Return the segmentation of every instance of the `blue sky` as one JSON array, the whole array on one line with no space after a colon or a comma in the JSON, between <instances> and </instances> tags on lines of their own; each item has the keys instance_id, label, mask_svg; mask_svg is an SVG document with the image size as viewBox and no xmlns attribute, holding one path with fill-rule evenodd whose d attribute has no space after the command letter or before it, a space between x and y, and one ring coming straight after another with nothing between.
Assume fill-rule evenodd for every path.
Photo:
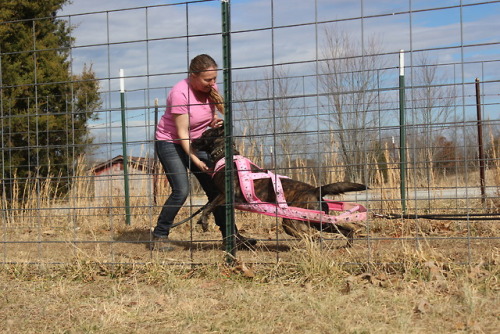
<instances>
[{"instance_id":1,"label":"blue sky","mask_svg":"<svg viewBox=\"0 0 500 334\"><path fill-rule=\"evenodd\" d=\"M313 60L316 54L315 27L309 23L337 20L336 28L348 32L360 42L362 31L365 39L370 35L379 36L385 52L396 52L400 49L411 50L434 49L479 43L498 42L500 27L500 3L494 3L478 6L466 6L462 8L446 8L460 4L459 0L433 1L411 1L381 0L377 1L329 0L262 0L244 1L232 0L231 5L232 13L232 30L239 32L233 35L233 67L239 67L268 65L272 63L306 61ZM178 1L84 0L75 0L59 14L71 15L71 23L78 25L74 32L76 39L74 56L77 72L84 62L94 64L94 68L105 76L116 73L118 68L126 68L128 75L143 75L148 71L143 69L149 63L149 73L170 73L185 69L187 52L193 55L202 52L210 53L220 60L221 50L219 34L221 29L220 10L220 1L192 3L187 7ZM461 54L455 50L433 50L439 62L455 60ZM487 51L493 54L484 58L485 51L465 53L465 61L477 59L496 59L498 55L493 48ZM171 6L124 10L123 9L161 4L180 4ZM165 39L186 34L202 36L190 38L188 47L186 39ZM110 43L138 42L128 44L115 44L110 47L111 54L107 55L108 29ZM321 29L333 24L324 23L318 26L321 35ZM272 37L269 30L261 30L277 26ZM411 16L403 12L409 10L410 1L413 12ZM285 25L308 25L285 28L278 28ZM151 40L147 45L143 42L147 37ZM186 21L186 7L190 15ZM315 7L317 2L318 8L316 20ZM462 1L466 5L475 1ZM150 58L146 59L146 47ZM437 6L444 9L431 10ZM113 63L107 64L110 56ZM367 17L362 20L356 18L363 16Z\"/></svg>"},{"instance_id":2,"label":"blue sky","mask_svg":"<svg viewBox=\"0 0 500 334\"><path fill-rule=\"evenodd\" d=\"M454 82L472 82L476 76L484 80L498 80L500 52L498 45L500 41L500 3L492 2L476 6L479 1L461 0L411 0L407 1L393 0L364 1L346 0L232 0L231 4L233 80L260 80L273 64L290 63L287 67L290 75L314 75L314 63L321 51L324 29L336 29L349 33L353 42L361 44L373 36L379 41L382 52L388 53L388 67L398 67L398 50L412 51L406 54L406 64L412 64L424 50L433 63L442 64L466 62L453 72ZM105 108L119 108L118 83L117 76L121 67L125 70L128 108L130 117L127 124L137 124L137 131L129 131L133 141L151 137L151 115L143 106L151 106L155 97L164 103L168 87L184 77L189 59L199 53L209 53L222 64L221 25L221 1L192 2L187 5L178 1L74 0L59 13L76 26L73 35L76 39L75 47L72 51L73 71L80 72L84 63L92 65L101 81L101 90L113 92L105 95ZM116 125L117 118L116 114L94 125L97 138L104 141L120 140L113 129L105 134L103 129ZM498 119L495 106L485 108L486 117ZM483 88L488 94L498 90L498 84L494 82ZM393 83L397 86L397 73Z\"/></svg>"}]
</instances>

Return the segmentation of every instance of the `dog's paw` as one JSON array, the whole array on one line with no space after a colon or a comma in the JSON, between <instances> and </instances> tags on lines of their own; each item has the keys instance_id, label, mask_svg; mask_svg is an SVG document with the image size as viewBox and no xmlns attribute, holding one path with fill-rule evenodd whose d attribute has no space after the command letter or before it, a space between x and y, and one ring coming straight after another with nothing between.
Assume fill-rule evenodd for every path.
<instances>
[{"instance_id":1,"label":"dog's paw","mask_svg":"<svg viewBox=\"0 0 500 334\"><path fill-rule=\"evenodd\" d=\"M207 220L202 217L203 218L200 218L197 222L198 225L201 225L203 233L204 232L208 232L209 228Z\"/></svg>"}]
</instances>

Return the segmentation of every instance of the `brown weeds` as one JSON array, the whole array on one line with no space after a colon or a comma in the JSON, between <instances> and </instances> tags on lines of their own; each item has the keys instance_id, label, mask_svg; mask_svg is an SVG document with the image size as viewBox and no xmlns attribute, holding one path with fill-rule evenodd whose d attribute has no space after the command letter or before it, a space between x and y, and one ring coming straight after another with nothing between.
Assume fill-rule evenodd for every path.
<instances>
[{"instance_id":1,"label":"brown weeds","mask_svg":"<svg viewBox=\"0 0 500 334\"><path fill-rule=\"evenodd\" d=\"M150 229L155 223L159 209L149 197L135 197L131 200L132 226L125 225L123 197L111 196L106 200L93 198L92 176L82 166L66 199L58 198L53 191L57 177L23 188L15 184L16 198L24 197L26 201L12 201L2 195L2 265L0 269L0 331L12 333L48 332L221 333L225 332L246 333L332 333L411 333L450 332L494 333L500 326L498 317L499 265L500 257L496 222L389 219L371 217L364 232L356 239L352 248L344 248L345 241L329 234L319 241L290 239L282 233L279 220L251 213L237 213L237 223L242 233L259 238L259 247L254 251L238 251L234 266L228 266L218 232L212 223L209 233L201 233L192 221L176 228L171 235L176 251L165 254L151 252L148 248ZM375 164L370 192L380 197L367 203L371 211L400 211L398 171L397 164L385 152L386 170ZM407 207L414 212L481 212L480 198L422 201L410 200ZM500 167L496 157L487 176L500 185ZM298 175L307 175L310 167L304 160L292 164ZM168 186L159 181L157 198L160 205L168 192ZM433 189L449 187L448 180L435 175ZM189 216L197 207L186 207L180 212L179 219ZM343 176L341 172L326 174L331 181L339 181ZM460 185L476 186L469 176L460 181ZM337 165L336 155L328 157L328 164ZM490 209L498 208L496 199L490 199ZM251 152L261 152L263 148L246 148ZM416 182L410 177L409 187L416 187ZM312 175L308 182L320 182Z\"/></svg>"}]
</instances>

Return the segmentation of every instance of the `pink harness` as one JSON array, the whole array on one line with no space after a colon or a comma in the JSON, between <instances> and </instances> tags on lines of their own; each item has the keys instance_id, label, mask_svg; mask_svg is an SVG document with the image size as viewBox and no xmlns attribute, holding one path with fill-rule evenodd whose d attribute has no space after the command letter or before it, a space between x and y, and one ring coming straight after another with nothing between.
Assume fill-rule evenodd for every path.
<instances>
[{"instance_id":1,"label":"pink harness","mask_svg":"<svg viewBox=\"0 0 500 334\"><path fill-rule=\"evenodd\" d=\"M335 224L339 222L353 222L366 220L367 216L367 211L365 207L356 203L341 202L324 199L328 206L329 210L340 211L345 211L337 216L326 215L324 211L306 209L295 207L289 207L284 197L284 193L280 179L287 176L276 175L270 171L253 173L251 170L252 165L260 169L248 159L240 155L235 155L233 158L235 162L242 191L247 203L237 204L235 207L240 210L254 212L272 216L296 220ZM253 180L271 178L278 204L263 202L256 196ZM212 176L225 166L225 158L221 158L216 164Z\"/></svg>"}]
</instances>

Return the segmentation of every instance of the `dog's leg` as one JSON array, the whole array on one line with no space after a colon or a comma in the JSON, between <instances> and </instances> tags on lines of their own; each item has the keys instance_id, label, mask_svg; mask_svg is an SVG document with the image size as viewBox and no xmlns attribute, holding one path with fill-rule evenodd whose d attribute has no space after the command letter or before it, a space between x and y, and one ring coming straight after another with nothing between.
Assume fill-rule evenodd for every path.
<instances>
[{"instance_id":1,"label":"dog's leg","mask_svg":"<svg viewBox=\"0 0 500 334\"><path fill-rule=\"evenodd\" d=\"M220 194L213 200L212 200L202 212L197 224L201 224L203 232L207 232L208 230L208 217L211 212L217 207L224 204L225 202L225 196L224 194Z\"/></svg>"},{"instance_id":2,"label":"dog's leg","mask_svg":"<svg viewBox=\"0 0 500 334\"><path fill-rule=\"evenodd\" d=\"M310 226L307 222L289 219L282 219L282 226L285 232L286 233L294 237L302 239L308 237L314 240L319 238L319 231Z\"/></svg>"},{"instance_id":3,"label":"dog's leg","mask_svg":"<svg viewBox=\"0 0 500 334\"><path fill-rule=\"evenodd\" d=\"M347 238L347 241L346 248L352 247L354 239L355 234L359 231L364 227L363 224L359 223L347 222L340 222L342 223L334 224L334 226L338 233L339 233Z\"/></svg>"}]
</instances>

